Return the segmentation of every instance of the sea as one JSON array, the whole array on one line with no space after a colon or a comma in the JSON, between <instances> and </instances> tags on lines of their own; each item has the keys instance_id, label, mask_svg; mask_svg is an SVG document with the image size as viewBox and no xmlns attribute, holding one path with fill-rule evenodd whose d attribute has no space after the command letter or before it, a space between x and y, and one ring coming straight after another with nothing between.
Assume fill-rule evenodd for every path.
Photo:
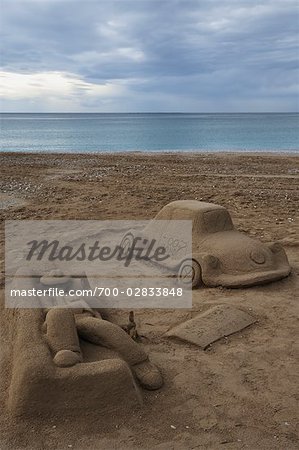
<instances>
[{"instance_id":1,"label":"sea","mask_svg":"<svg viewBox=\"0 0 299 450\"><path fill-rule=\"evenodd\" d=\"M249 152L299 152L299 113L154 113L11 113L1 113L0 118L0 151L25 152L68 152L72 153L97 152L126 152L130 151L153 152L173 151L194 152L244 151Z\"/></svg>"}]
</instances>

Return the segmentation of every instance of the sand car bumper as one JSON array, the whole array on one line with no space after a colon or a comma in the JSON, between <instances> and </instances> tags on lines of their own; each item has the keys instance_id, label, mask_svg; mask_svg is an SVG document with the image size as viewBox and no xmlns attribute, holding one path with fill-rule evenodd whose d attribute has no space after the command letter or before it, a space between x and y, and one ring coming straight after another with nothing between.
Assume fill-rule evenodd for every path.
<instances>
[{"instance_id":1,"label":"sand car bumper","mask_svg":"<svg viewBox=\"0 0 299 450\"><path fill-rule=\"evenodd\" d=\"M233 288L244 287L268 283L279 280L288 276L291 272L291 268L288 264L283 267L279 269L268 271L236 275L221 273L223 274L210 274L207 276L203 273L202 277L205 285L213 287L217 286L221 286Z\"/></svg>"}]
</instances>

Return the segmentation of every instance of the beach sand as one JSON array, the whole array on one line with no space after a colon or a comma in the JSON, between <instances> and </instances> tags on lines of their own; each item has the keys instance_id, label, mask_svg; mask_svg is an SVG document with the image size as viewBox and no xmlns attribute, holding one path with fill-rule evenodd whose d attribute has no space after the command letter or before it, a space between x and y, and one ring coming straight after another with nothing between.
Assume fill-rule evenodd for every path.
<instances>
[{"instance_id":1,"label":"beach sand","mask_svg":"<svg viewBox=\"0 0 299 450\"><path fill-rule=\"evenodd\" d=\"M278 241L282 243L288 255L292 268L291 276L276 283L245 289L202 288L193 292L193 310L168 311L136 310L135 317L141 334L145 336L142 344L162 370L166 385L161 390L153 392L143 391L144 406L124 416L100 417L94 412L73 418L53 416L46 420L37 417L29 421L9 418L5 408L1 408L0 417L1 434L0 445L1 449L152 449L246 449L297 449L298 383L298 317L299 265L299 158L295 155L221 153L215 154L148 154L140 153L84 155L74 154L25 154L1 153L0 210L2 220L11 219L150 219L168 202L180 199L194 199L221 204L229 209L237 229L265 242ZM204 351L193 345L166 339L163 335L168 328L214 306L223 303L242 307L257 317L257 323L242 331L219 341ZM1 337L1 401L5 406L11 349L3 311L0 315ZM4 303L4 222L1 227L1 302ZM118 321L127 316L127 312L120 311L111 315L112 320Z\"/></svg>"}]
</instances>

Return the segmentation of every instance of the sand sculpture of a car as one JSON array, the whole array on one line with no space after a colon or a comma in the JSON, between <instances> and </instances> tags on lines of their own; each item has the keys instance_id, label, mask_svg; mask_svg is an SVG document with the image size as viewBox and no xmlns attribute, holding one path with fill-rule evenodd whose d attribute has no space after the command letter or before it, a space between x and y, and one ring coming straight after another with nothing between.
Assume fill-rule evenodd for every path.
<instances>
[{"instance_id":1,"label":"sand sculpture of a car","mask_svg":"<svg viewBox=\"0 0 299 450\"><path fill-rule=\"evenodd\" d=\"M279 243L265 244L236 230L234 226L230 215L225 207L214 204L191 200L182 200L172 202L163 207L153 220L145 228L141 235L147 239L155 239L167 247L167 241L184 240L184 230L179 227L172 227L173 220L192 220L192 250L191 254L181 252L174 256L167 262L176 273L180 282L191 282L193 288L203 285L211 287L221 286L228 287L243 287L266 283L281 279L288 276L291 270L285 251ZM127 252L134 238L134 233L130 231L122 238L121 246ZM163 224L159 228L159 220Z\"/></svg>"}]
</instances>

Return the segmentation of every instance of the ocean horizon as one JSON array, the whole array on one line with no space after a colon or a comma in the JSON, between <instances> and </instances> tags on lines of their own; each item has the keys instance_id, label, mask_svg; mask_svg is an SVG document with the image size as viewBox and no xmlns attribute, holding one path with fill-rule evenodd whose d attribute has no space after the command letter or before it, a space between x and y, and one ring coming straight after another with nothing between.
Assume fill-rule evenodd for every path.
<instances>
[{"instance_id":1,"label":"ocean horizon","mask_svg":"<svg viewBox=\"0 0 299 450\"><path fill-rule=\"evenodd\" d=\"M0 125L1 131L0 150L16 152L61 152L76 153L109 152L125 152L129 151L152 152L172 151L177 152L221 152L226 151L239 152L288 152L295 153L299 152L299 113L0 113Z\"/></svg>"}]
</instances>

